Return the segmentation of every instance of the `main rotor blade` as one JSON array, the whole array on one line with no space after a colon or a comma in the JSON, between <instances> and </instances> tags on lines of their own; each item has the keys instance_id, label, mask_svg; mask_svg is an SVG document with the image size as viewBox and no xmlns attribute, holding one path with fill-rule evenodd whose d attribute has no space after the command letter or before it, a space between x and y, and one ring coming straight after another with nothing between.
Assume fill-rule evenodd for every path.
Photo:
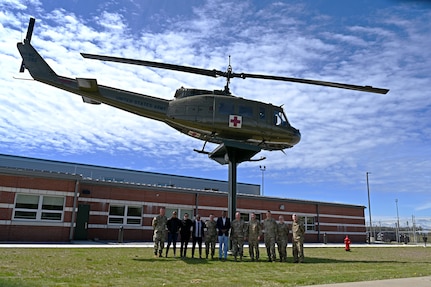
<instances>
[{"instance_id":1,"label":"main rotor blade","mask_svg":"<svg viewBox=\"0 0 431 287\"><path fill-rule=\"evenodd\" d=\"M140 60L116 57L82 53L81 54L84 58L115 62L131 64L172 70L196 74L214 77L222 76L228 78L228 82L230 78L251 78L293 82L338 88L368 92L383 94L388 93L388 89L375 88L371 86L363 86L316 80L280 76L264 75L254 74L225 72L217 70L212 70L193 67L178 65L157 62Z\"/></svg>"},{"instance_id":2,"label":"main rotor blade","mask_svg":"<svg viewBox=\"0 0 431 287\"><path fill-rule=\"evenodd\" d=\"M202 69L200 68L185 66L171 64L149 61L139 60L124 58L108 56L98 55L93 54L81 53L84 58L93 59L104 61L108 61L122 63L158 68L160 68L197 74L214 77L221 76L223 75L223 72L215 70Z\"/></svg>"},{"instance_id":3,"label":"main rotor blade","mask_svg":"<svg viewBox=\"0 0 431 287\"><path fill-rule=\"evenodd\" d=\"M376 88L371 86L361 86L341 83L324 81L307 79L296 78L279 76L264 75L252 74L248 74L244 73L240 74L234 73L231 77L247 78L266 79L271 80L284 81L316 85L325 86L344 89L355 90L365 92L370 92L375 93L384 94L388 93L389 89Z\"/></svg>"}]
</instances>

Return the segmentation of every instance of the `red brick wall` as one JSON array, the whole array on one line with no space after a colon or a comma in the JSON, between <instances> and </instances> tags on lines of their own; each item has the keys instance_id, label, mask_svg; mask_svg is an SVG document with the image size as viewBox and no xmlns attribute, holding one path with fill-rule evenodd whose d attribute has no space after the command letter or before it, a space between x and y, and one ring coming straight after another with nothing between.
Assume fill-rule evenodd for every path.
<instances>
[{"instance_id":1,"label":"red brick wall","mask_svg":"<svg viewBox=\"0 0 431 287\"><path fill-rule=\"evenodd\" d=\"M153 216L158 213L159 206L164 206L194 209L198 202L199 213L202 217L208 217L210 213L219 216L221 210L227 210L228 202L228 195L223 193L197 192L180 189L170 189L148 186L136 186L102 182L95 182L85 181L80 183L78 204L90 204L88 239L111 240L116 241L118 238L119 226L107 225L110 202L126 202L131 204L135 202L143 205L142 226L124 226L124 241L152 241L151 221ZM365 242L365 220L363 207L335 205L294 200L267 198L240 195L237 199L237 208L247 213L256 212L264 219L266 210L271 210L275 219L282 213L287 221L291 221L290 214L295 213L310 216L320 221L315 232L306 233L306 241L313 242L323 242L323 234L327 233L327 242L341 242L347 233L353 242ZM4 208L5 205L13 206L16 193L0 191L0 198L0 221L11 221L11 224L0 225L0 241L68 241L70 229L68 223L71 222L75 180L4 175L0 175L0 186L60 191L69 192L70 196L66 196L66 210L64 214L65 227L51 226L46 222L41 223L31 222L24 226L22 222L14 225L12 219L12 208ZM363 233L359 235L352 235L348 232ZM319 226L320 233L316 232ZM349 226L353 224L358 226Z\"/></svg>"},{"instance_id":2,"label":"red brick wall","mask_svg":"<svg viewBox=\"0 0 431 287\"><path fill-rule=\"evenodd\" d=\"M0 239L2 241L34 242L67 242L69 237L70 227L44 226L33 226L30 224L25 226L23 225L15 225L1 226Z\"/></svg>"}]
</instances>

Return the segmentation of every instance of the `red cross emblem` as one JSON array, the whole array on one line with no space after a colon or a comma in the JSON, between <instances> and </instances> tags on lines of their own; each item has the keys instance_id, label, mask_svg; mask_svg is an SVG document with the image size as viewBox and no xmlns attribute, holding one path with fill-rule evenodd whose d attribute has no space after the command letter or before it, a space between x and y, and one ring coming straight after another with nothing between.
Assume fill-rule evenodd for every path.
<instances>
[{"instance_id":1,"label":"red cross emblem","mask_svg":"<svg viewBox=\"0 0 431 287\"><path fill-rule=\"evenodd\" d=\"M230 115L229 118L229 127L236 128L241 128L242 124L242 116L232 115Z\"/></svg>"},{"instance_id":2,"label":"red cross emblem","mask_svg":"<svg viewBox=\"0 0 431 287\"><path fill-rule=\"evenodd\" d=\"M197 132L189 130L187 134L191 136L196 138L200 138L201 134Z\"/></svg>"}]
</instances>

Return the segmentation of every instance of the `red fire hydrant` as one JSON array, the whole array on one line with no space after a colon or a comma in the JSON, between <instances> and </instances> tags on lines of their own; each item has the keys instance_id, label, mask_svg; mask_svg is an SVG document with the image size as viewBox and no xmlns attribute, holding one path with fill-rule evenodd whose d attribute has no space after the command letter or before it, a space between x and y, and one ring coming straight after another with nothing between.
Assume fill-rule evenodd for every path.
<instances>
[{"instance_id":1,"label":"red fire hydrant","mask_svg":"<svg viewBox=\"0 0 431 287\"><path fill-rule=\"evenodd\" d=\"M346 234L345 240L344 238L345 247L345 251L350 251L350 246L351 242L348 236Z\"/></svg>"}]
</instances>

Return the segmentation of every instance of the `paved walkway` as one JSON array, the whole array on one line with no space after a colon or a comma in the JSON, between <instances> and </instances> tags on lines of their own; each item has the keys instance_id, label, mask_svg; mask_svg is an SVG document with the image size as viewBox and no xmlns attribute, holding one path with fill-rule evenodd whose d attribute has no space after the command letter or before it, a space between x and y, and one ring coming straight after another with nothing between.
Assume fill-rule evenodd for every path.
<instances>
[{"instance_id":1,"label":"paved walkway","mask_svg":"<svg viewBox=\"0 0 431 287\"><path fill-rule=\"evenodd\" d=\"M407 287L405 286L412 287L431 287L431 275L426 277L405 278L399 279L380 280L374 281L367 281L359 282L343 283L331 284L317 285L313 285L313 287L353 287L370 287L368 286L377 287ZM312 287L310 286L302 286L305 287Z\"/></svg>"}]
</instances>

